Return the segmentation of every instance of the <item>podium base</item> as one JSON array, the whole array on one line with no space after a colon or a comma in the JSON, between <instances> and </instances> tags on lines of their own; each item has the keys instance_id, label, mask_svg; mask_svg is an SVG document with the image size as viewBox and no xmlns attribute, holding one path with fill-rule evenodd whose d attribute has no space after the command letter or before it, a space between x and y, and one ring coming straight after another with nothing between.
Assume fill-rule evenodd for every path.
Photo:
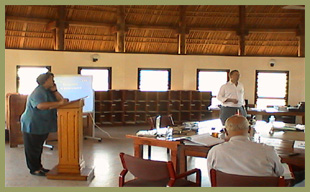
<instances>
[{"instance_id":1,"label":"podium base","mask_svg":"<svg viewBox=\"0 0 310 192\"><path fill-rule=\"evenodd\" d=\"M81 170L80 173L59 173L58 170L57 166L56 166L46 174L47 178L47 179L62 180L78 180L85 181L93 179L94 175L94 169L92 168L88 168L86 167Z\"/></svg>"}]
</instances>

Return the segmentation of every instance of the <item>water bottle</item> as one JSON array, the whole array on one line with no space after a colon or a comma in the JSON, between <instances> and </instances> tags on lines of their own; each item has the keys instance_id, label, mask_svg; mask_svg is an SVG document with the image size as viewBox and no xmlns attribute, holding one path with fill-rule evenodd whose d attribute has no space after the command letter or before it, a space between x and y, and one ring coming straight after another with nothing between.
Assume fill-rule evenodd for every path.
<instances>
[{"instance_id":1,"label":"water bottle","mask_svg":"<svg viewBox=\"0 0 310 192\"><path fill-rule=\"evenodd\" d=\"M157 131L157 133L159 133L160 123L161 116L160 115L156 117L155 126L155 127Z\"/></svg>"},{"instance_id":2,"label":"water bottle","mask_svg":"<svg viewBox=\"0 0 310 192\"><path fill-rule=\"evenodd\" d=\"M172 138L173 132L173 128L172 128L168 126L167 125L166 138L167 140L171 140L173 137Z\"/></svg>"},{"instance_id":3,"label":"water bottle","mask_svg":"<svg viewBox=\"0 0 310 192\"><path fill-rule=\"evenodd\" d=\"M271 126L269 133L271 135L275 134L274 133L274 129L273 125L275 120L275 118L276 117L272 116L269 118L269 122Z\"/></svg>"},{"instance_id":4,"label":"water bottle","mask_svg":"<svg viewBox=\"0 0 310 192\"><path fill-rule=\"evenodd\" d=\"M225 131L222 129L219 134L218 138L225 140Z\"/></svg>"},{"instance_id":5,"label":"water bottle","mask_svg":"<svg viewBox=\"0 0 310 192\"><path fill-rule=\"evenodd\" d=\"M272 115L271 117L270 115L269 122L272 126L275 120L275 117Z\"/></svg>"}]
</instances>

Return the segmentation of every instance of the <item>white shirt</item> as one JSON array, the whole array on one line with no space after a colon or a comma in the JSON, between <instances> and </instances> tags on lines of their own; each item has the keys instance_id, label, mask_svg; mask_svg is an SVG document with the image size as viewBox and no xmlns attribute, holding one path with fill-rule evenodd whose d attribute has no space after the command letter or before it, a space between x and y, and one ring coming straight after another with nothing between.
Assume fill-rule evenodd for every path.
<instances>
[{"instance_id":1,"label":"white shirt","mask_svg":"<svg viewBox=\"0 0 310 192\"><path fill-rule=\"evenodd\" d=\"M280 158L277 154L274 148L265 144L257 143L250 141L247 136L235 136L231 137L229 141L215 146L211 148L208 154L207 159L207 165L209 175L212 168L226 173L241 175L256 176L281 176L284 172L284 168L280 162Z\"/></svg>"},{"instance_id":2,"label":"white shirt","mask_svg":"<svg viewBox=\"0 0 310 192\"><path fill-rule=\"evenodd\" d=\"M238 82L238 83L237 87L235 84L230 81L223 85L222 85L217 96L217 98L222 104L222 106L235 107L240 107L245 104L244 97L244 88L242 83ZM239 103L235 104L232 102L225 102L228 98L233 99L237 99Z\"/></svg>"}]
</instances>

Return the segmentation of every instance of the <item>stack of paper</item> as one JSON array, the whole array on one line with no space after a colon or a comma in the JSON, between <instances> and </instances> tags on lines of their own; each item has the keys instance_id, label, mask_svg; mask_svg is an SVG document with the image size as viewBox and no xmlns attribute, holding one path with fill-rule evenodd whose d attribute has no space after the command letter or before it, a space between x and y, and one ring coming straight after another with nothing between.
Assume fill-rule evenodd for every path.
<instances>
[{"instance_id":1,"label":"stack of paper","mask_svg":"<svg viewBox=\"0 0 310 192\"><path fill-rule=\"evenodd\" d=\"M186 139L187 139L191 142L202 145L207 146L211 146L222 143L225 141L222 139L217 138L213 137L208 133L205 134L193 135L194 136L186 137Z\"/></svg>"},{"instance_id":2,"label":"stack of paper","mask_svg":"<svg viewBox=\"0 0 310 192\"><path fill-rule=\"evenodd\" d=\"M297 129L301 130L305 130L305 125L297 124L296 127Z\"/></svg>"},{"instance_id":3,"label":"stack of paper","mask_svg":"<svg viewBox=\"0 0 310 192\"><path fill-rule=\"evenodd\" d=\"M137 136L148 137L156 137L156 132L157 134L156 130L141 130L136 133Z\"/></svg>"}]
</instances>

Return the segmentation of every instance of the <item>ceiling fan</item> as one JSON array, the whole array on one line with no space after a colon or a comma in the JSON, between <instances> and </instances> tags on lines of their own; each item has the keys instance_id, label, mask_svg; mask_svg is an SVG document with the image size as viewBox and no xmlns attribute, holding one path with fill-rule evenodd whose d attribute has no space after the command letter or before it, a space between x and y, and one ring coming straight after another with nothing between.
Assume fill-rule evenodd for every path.
<instances>
[{"instance_id":1,"label":"ceiling fan","mask_svg":"<svg viewBox=\"0 0 310 192\"><path fill-rule=\"evenodd\" d=\"M285 5L287 6L283 6L282 9L286 9L299 10L305 10L305 6L303 5Z\"/></svg>"}]
</instances>

